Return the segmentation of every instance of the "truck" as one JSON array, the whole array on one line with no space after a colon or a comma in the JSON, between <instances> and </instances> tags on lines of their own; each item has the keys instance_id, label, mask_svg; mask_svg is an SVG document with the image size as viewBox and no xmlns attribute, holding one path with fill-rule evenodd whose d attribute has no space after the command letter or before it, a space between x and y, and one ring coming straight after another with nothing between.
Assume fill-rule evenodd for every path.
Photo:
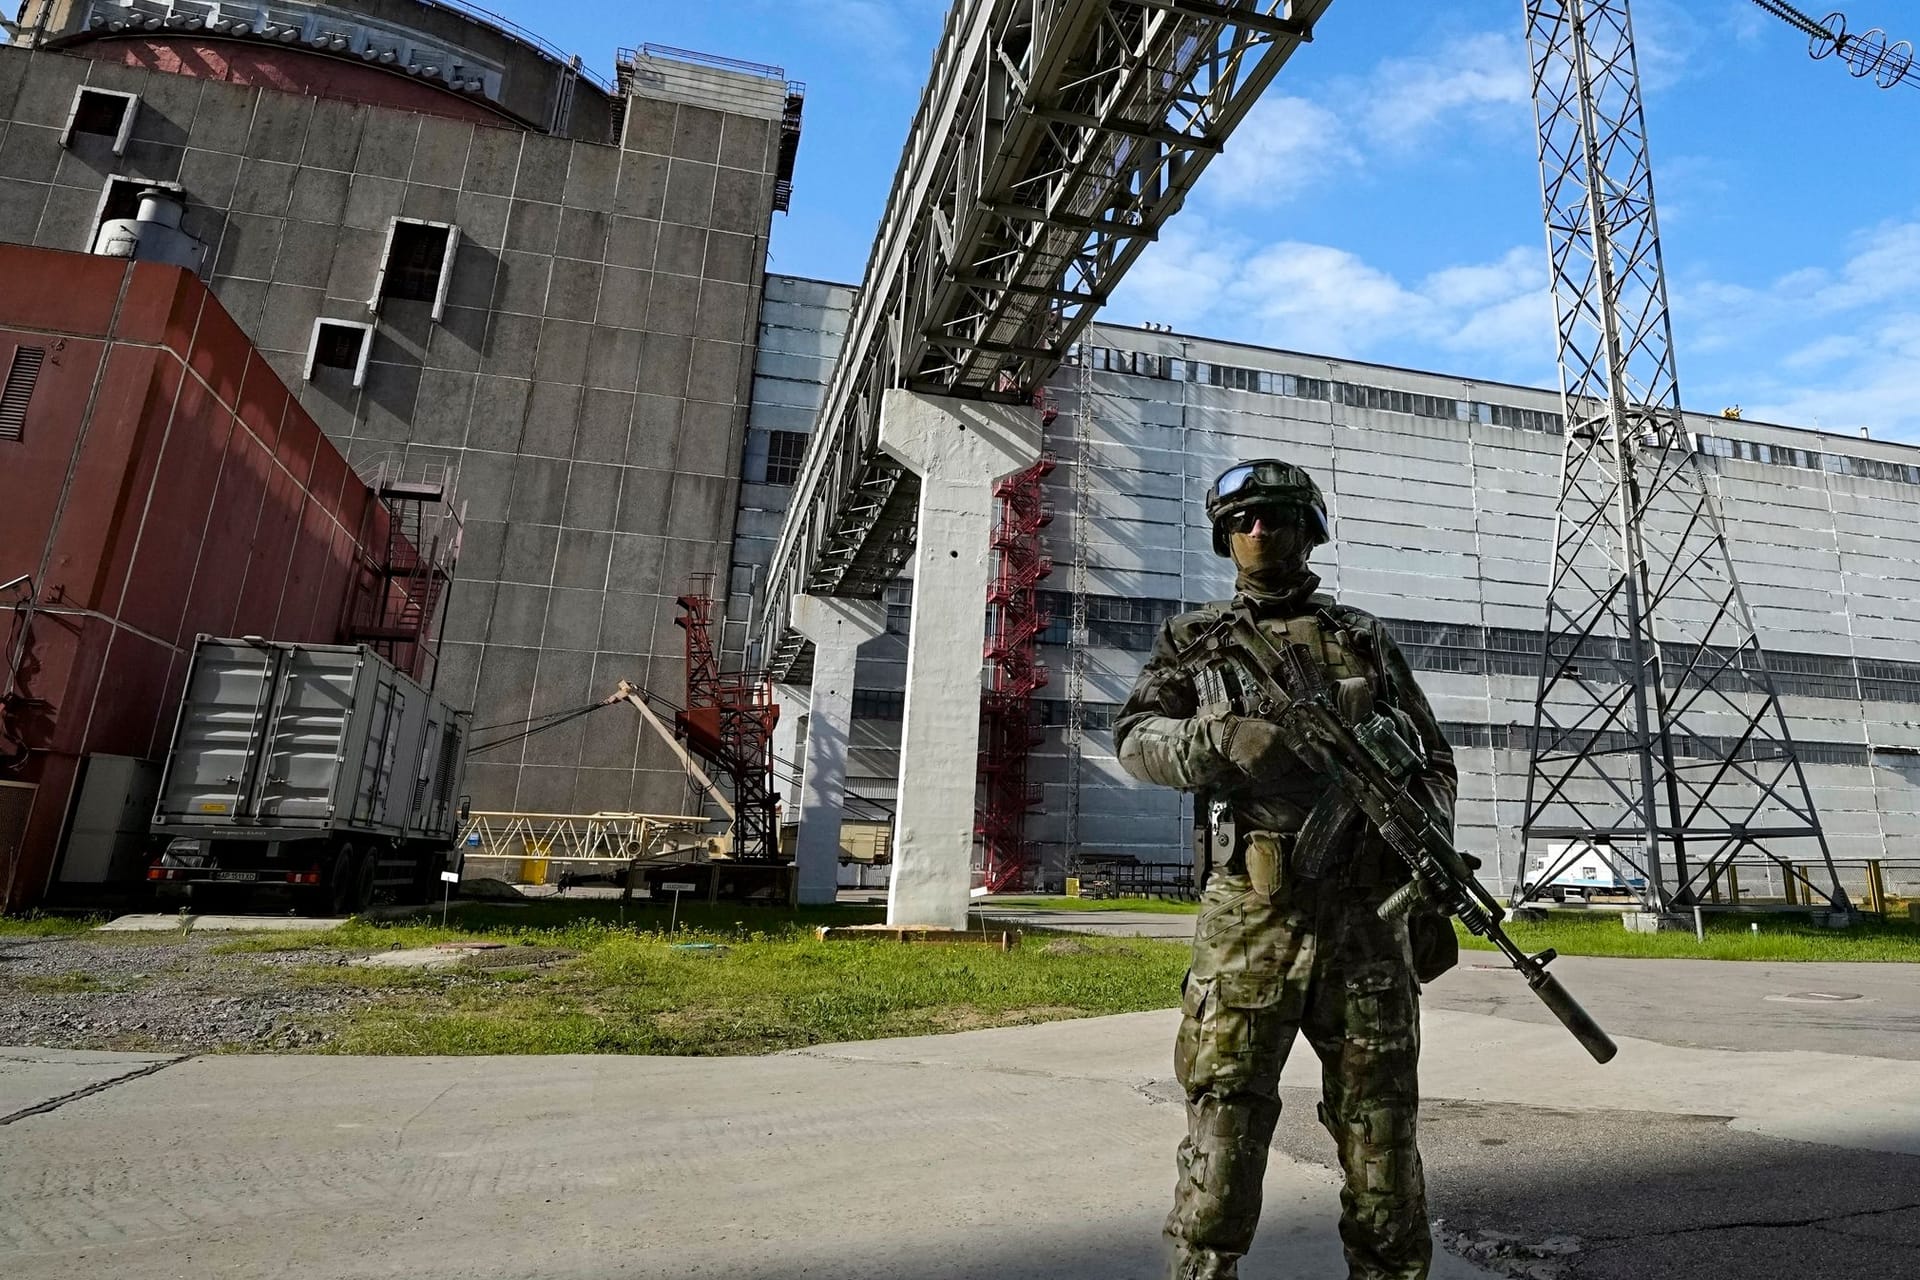
<instances>
[{"instance_id":1,"label":"truck","mask_svg":"<svg viewBox=\"0 0 1920 1280\"><path fill-rule=\"evenodd\" d=\"M1548 897L1559 902L1638 894L1645 889L1646 881L1612 846L1585 841L1572 841L1549 846L1546 854L1533 857L1522 882L1523 893ZM1623 874L1622 867L1633 874Z\"/></svg>"},{"instance_id":2,"label":"truck","mask_svg":"<svg viewBox=\"0 0 1920 1280\"><path fill-rule=\"evenodd\" d=\"M148 884L162 899L210 899L229 892L270 886L291 893L296 906L314 913L348 914L362 910L383 890L402 902L424 900L433 893L458 841L470 719L365 646L303 644L197 636L171 745L162 769L150 828L159 851L147 869Z\"/></svg>"}]
</instances>

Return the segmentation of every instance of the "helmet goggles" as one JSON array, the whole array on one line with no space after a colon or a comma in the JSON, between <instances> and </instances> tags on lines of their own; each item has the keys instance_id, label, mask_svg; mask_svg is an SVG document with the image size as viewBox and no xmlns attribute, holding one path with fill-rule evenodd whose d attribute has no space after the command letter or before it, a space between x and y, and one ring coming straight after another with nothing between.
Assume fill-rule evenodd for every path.
<instances>
[{"instance_id":1,"label":"helmet goggles","mask_svg":"<svg viewBox=\"0 0 1920 1280\"><path fill-rule=\"evenodd\" d=\"M1324 499L1308 472L1294 464L1271 458L1238 463L1222 472L1206 494L1205 509L1214 527L1215 552L1226 555L1225 534L1231 530L1245 531L1252 526L1244 512L1295 512L1303 517L1316 542L1325 542L1329 536Z\"/></svg>"}]
</instances>

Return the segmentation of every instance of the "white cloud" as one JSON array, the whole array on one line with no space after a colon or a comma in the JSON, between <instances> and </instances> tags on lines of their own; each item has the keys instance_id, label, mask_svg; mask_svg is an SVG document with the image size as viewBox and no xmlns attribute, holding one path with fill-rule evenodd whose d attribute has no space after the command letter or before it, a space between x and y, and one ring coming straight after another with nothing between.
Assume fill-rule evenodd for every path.
<instances>
[{"instance_id":1,"label":"white cloud","mask_svg":"<svg viewBox=\"0 0 1920 1280\"><path fill-rule=\"evenodd\" d=\"M1362 161L1342 120L1333 111L1307 99L1278 94L1261 99L1233 133L1221 155L1208 167L1199 189L1206 200L1223 205L1274 205L1332 177L1352 172Z\"/></svg>"},{"instance_id":2,"label":"white cloud","mask_svg":"<svg viewBox=\"0 0 1920 1280\"><path fill-rule=\"evenodd\" d=\"M1460 139L1467 129L1500 129L1518 135L1531 130L1529 68L1524 42L1516 35L1481 33L1446 41L1428 55L1385 59L1364 76L1337 80L1320 102L1286 94L1263 98L1236 128L1225 149L1201 182L1196 199L1213 208L1274 207L1327 180L1350 178L1365 169L1371 157L1405 154L1443 137Z\"/></svg>"},{"instance_id":3,"label":"white cloud","mask_svg":"<svg viewBox=\"0 0 1920 1280\"><path fill-rule=\"evenodd\" d=\"M1370 358L1415 366L1452 367L1481 375L1536 380L1551 373L1552 316L1542 252L1515 247L1494 262L1453 266L1407 281L1339 247L1289 240L1260 245L1194 217L1176 225L1132 270L1106 314L1115 319L1156 321L1222 338L1310 352Z\"/></svg>"},{"instance_id":4,"label":"white cloud","mask_svg":"<svg viewBox=\"0 0 1920 1280\"><path fill-rule=\"evenodd\" d=\"M1488 32L1451 40L1430 56L1386 59L1367 77L1368 85L1361 93L1363 132L1375 144L1406 148L1416 147L1437 133L1458 131L1463 124L1509 126L1530 123L1530 69L1526 47L1519 35Z\"/></svg>"},{"instance_id":5,"label":"white cloud","mask_svg":"<svg viewBox=\"0 0 1920 1280\"><path fill-rule=\"evenodd\" d=\"M1797 267L1760 286L1696 280L1674 290L1681 379L1690 403L1740 403L1750 418L1848 431L1862 427L1891 438L1920 439L1920 220L1882 224L1850 238L1846 257L1837 264Z\"/></svg>"}]
</instances>

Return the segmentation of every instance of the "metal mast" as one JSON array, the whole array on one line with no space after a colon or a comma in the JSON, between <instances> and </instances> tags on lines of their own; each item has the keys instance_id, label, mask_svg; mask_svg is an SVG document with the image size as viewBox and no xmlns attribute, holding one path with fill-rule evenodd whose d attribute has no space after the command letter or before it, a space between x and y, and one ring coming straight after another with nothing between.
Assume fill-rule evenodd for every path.
<instances>
[{"instance_id":1,"label":"metal mast","mask_svg":"<svg viewBox=\"0 0 1920 1280\"><path fill-rule=\"evenodd\" d=\"M1528 33L1557 328L1565 443L1515 903L1535 900L1592 845L1609 858L1649 911L1666 912L1704 899L1734 862L1764 858L1837 910L1849 910L1735 571L1716 501L1683 426L1637 63L1627 0L1527 0Z\"/></svg>"}]
</instances>

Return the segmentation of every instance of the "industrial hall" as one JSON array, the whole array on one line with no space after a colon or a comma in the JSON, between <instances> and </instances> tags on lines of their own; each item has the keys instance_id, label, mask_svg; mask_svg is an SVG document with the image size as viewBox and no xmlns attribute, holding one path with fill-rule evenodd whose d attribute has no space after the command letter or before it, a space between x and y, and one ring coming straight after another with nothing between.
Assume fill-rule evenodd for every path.
<instances>
[{"instance_id":1,"label":"industrial hall","mask_svg":"<svg viewBox=\"0 0 1920 1280\"><path fill-rule=\"evenodd\" d=\"M806 86L782 68L644 42L615 51L610 79L509 21L459 3L27 0L0 51L0 448L22 497L0 508L7 665L0 715L0 894L8 907L207 877L226 833L255 851L246 871L346 908L430 890L435 872L694 875L713 893L830 902L843 887L886 892L890 923L964 928L970 895L1116 881L1174 895L1193 893L1193 798L1136 784L1118 763L1112 726L1166 619L1234 592L1203 502L1217 475L1249 457L1304 466L1324 491L1331 538L1311 562L1324 590L1378 617L1418 677L1461 767L1456 831L1489 891L1520 903L1607 890L1652 914L1759 897L1846 913L1920 882L1920 622L1913 513L1920 451L1883 438L1681 410L1652 220L1550 228L1562 246L1633 243L1627 277L1583 278L1559 252L1555 301L1576 316L1599 289L1634 339L1611 365L1600 336L1569 324L1558 389L1235 342L1098 313L1270 81L1301 56L1326 5L1117 5L1125 21L1049 26L987 6L955 6L862 279L823 281L769 269L775 216L807 197ZM345 767L308 786L292 709L349 684L339 758L419 762L360 787L368 813L410 791L393 821L343 817ZM1040 104L1032 86L1076 57L1122 68ZM1567 89L1539 117L1548 142L1581 117ZM1543 84L1568 54L1543 36ZM307 651L369 654L336 668Z\"/></svg>"}]
</instances>

